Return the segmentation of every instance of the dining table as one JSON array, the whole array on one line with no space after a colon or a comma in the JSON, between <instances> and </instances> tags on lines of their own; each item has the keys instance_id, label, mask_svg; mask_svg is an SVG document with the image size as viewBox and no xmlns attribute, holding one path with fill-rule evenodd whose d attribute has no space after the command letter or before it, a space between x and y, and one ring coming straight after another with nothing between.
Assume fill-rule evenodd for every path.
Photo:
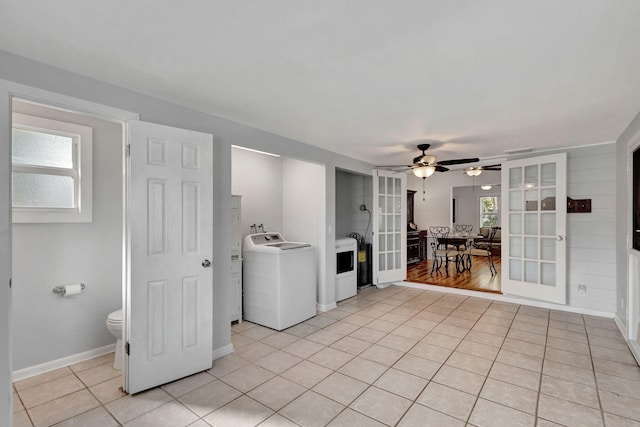
<instances>
[{"instance_id":1,"label":"dining table","mask_svg":"<svg viewBox=\"0 0 640 427\"><path fill-rule=\"evenodd\" d=\"M460 273L470 269L471 267L471 261L470 256L465 260L461 254L460 248L463 246L466 248L476 240L482 239L481 235L473 235L469 236L450 236L438 238L437 246L447 247L450 245L455 247L458 253L456 256L456 271ZM449 257L446 257L445 270L448 274Z\"/></svg>"}]
</instances>

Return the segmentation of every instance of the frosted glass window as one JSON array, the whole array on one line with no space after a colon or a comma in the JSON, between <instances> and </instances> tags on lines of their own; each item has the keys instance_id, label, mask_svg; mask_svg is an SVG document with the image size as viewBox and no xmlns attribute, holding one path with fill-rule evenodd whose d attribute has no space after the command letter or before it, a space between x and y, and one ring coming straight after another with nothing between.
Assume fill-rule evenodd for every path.
<instances>
[{"instance_id":1,"label":"frosted glass window","mask_svg":"<svg viewBox=\"0 0 640 427\"><path fill-rule=\"evenodd\" d=\"M525 268L525 274L524 281L527 282L534 283L538 284L538 262L536 261L526 261L524 262Z\"/></svg>"},{"instance_id":2,"label":"frosted glass window","mask_svg":"<svg viewBox=\"0 0 640 427\"><path fill-rule=\"evenodd\" d=\"M395 199L391 196L389 196L386 198L387 208L386 212L389 214L391 214L395 212L394 209L394 203L393 199Z\"/></svg>"},{"instance_id":3,"label":"frosted glass window","mask_svg":"<svg viewBox=\"0 0 640 427\"><path fill-rule=\"evenodd\" d=\"M379 248L380 252L382 252L386 251L386 239L385 235L379 235L378 239L379 241Z\"/></svg>"},{"instance_id":4,"label":"frosted glass window","mask_svg":"<svg viewBox=\"0 0 640 427\"><path fill-rule=\"evenodd\" d=\"M389 270L393 270L394 268L394 254L392 253L387 253L387 267Z\"/></svg>"},{"instance_id":5,"label":"frosted glass window","mask_svg":"<svg viewBox=\"0 0 640 427\"><path fill-rule=\"evenodd\" d=\"M394 229L393 220L393 215L386 215L387 221L387 231L391 231Z\"/></svg>"},{"instance_id":6,"label":"frosted glass window","mask_svg":"<svg viewBox=\"0 0 640 427\"><path fill-rule=\"evenodd\" d=\"M512 211L522 211L522 193L519 189L515 191L510 191L509 194L509 210Z\"/></svg>"},{"instance_id":7,"label":"frosted glass window","mask_svg":"<svg viewBox=\"0 0 640 427\"><path fill-rule=\"evenodd\" d=\"M541 238L541 259L545 261L556 261L556 240L549 238Z\"/></svg>"},{"instance_id":8,"label":"frosted glass window","mask_svg":"<svg viewBox=\"0 0 640 427\"><path fill-rule=\"evenodd\" d=\"M538 166L536 165L525 166L525 175L524 182L525 188L533 188L538 186Z\"/></svg>"},{"instance_id":9,"label":"frosted glass window","mask_svg":"<svg viewBox=\"0 0 640 427\"><path fill-rule=\"evenodd\" d=\"M538 258L538 242L536 237L526 237L525 240L525 258L536 259Z\"/></svg>"},{"instance_id":10,"label":"frosted glass window","mask_svg":"<svg viewBox=\"0 0 640 427\"><path fill-rule=\"evenodd\" d=\"M401 249L401 234L397 233L395 235L395 250L398 251Z\"/></svg>"},{"instance_id":11,"label":"frosted glass window","mask_svg":"<svg viewBox=\"0 0 640 427\"><path fill-rule=\"evenodd\" d=\"M397 232L400 232L401 230L401 217L400 215L396 215L395 218L395 226L394 230Z\"/></svg>"},{"instance_id":12,"label":"frosted glass window","mask_svg":"<svg viewBox=\"0 0 640 427\"><path fill-rule=\"evenodd\" d=\"M386 236L387 240L387 251L393 251L394 249L394 238L393 234L389 234Z\"/></svg>"},{"instance_id":13,"label":"frosted glass window","mask_svg":"<svg viewBox=\"0 0 640 427\"><path fill-rule=\"evenodd\" d=\"M386 258L384 253L380 253L379 256L379 270L381 271L385 271L386 269L386 264L385 262Z\"/></svg>"},{"instance_id":14,"label":"frosted glass window","mask_svg":"<svg viewBox=\"0 0 640 427\"><path fill-rule=\"evenodd\" d=\"M556 167L555 163L541 164L541 186L556 186Z\"/></svg>"},{"instance_id":15,"label":"frosted glass window","mask_svg":"<svg viewBox=\"0 0 640 427\"><path fill-rule=\"evenodd\" d=\"M92 222L92 128L75 124L17 113L13 113L12 143L12 216L15 223Z\"/></svg>"},{"instance_id":16,"label":"frosted glass window","mask_svg":"<svg viewBox=\"0 0 640 427\"><path fill-rule=\"evenodd\" d=\"M521 234L522 232L522 214L518 213L511 213L509 216L509 230L510 234Z\"/></svg>"},{"instance_id":17,"label":"frosted glass window","mask_svg":"<svg viewBox=\"0 0 640 427\"><path fill-rule=\"evenodd\" d=\"M380 195L379 198L379 205L378 203L380 213L382 214L386 213L386 201L385 203L386 198L384 195Z\"/></svg>"},{"instance_id":18,"label":"frosted glass window","mask_svg":"<svg viewBox=\"0 0 640 427\"><path fill-rule=\"evenodd\" d=\"M386 194L386 187L385 185L386 181L385 177L380 177L378 178L379 182L379 193L382 194Z\"/></svg>"},{"instance_id":19,"label":"frosted glass window","mask_svg":"<svg viewBox=\"0 0 640 427\"><path fill-rule=\"evenodd\" d=\"M400 213L402 208L402 198L401 196L397 196L395 197L395 201L394 212L396 213Z\"/></svg>"},{"instance_id":20,"label":"frosted glass window","mask_svg":"<svg viewBox=\"0 0 640 427\"><path fill-rule=\"evenodd\" d=\"M555 188L549 188L547 189L541 189L541 210L546 211L556 211L556 195Z\"/></svg>"},{"instance_id":21,"label":"frosted glass window","mask_svg":"<svg viewBox=\"0 0 640 427\"><path fill-rule=\"evenodd\" d=\"M57 135L43 132L14 128L12 132L12 160L14 164L40 166L70 169L74 168L74 141L72 137Z\"/></svg>"},{"instance_id":22,"label":"frosted glass window","mask_svg":"<svg viewBox=\"0 0 640 427\"><path fill-rule=\"evenodd\" d=\"M18 207L41 208L74 208L74 178L67 176L49 175L25 173L18 173L14 172L13 177L12 186L13 206Z\"/></svg>"},{"instance_id":23,"label":"frosted glass window","mask_svg":"<svg viewBox=\"0 0 640 427\"><path fill-rule=\"evenodd\" d=\"M378 223L379 221L378 227L378 231L381 232L385 232L386 230L385 224L386 226L385 216L382 212L383 208L379 208L380 214L379 212L378 219Z\"/></svg>"},{"instance_id":24,"label":"frosted glass window","mask_svg":"<svg viewBox=\"0 0 640 427\"><path fill-rule=\"evenodd\" d=\"M395 254L395 269L400 269L401 267L401 253L398 251L396 251Z\"/></svg>"},{"instance_id":25,"label":"frosted glass window","mask_svg":"<svg viewBox=\"0 0 640 427\"><path fill-rule=\"evenodd\" d=\"M556 215L553 213L542 213L541 216L541 229L540 234L544 236L556 236Z\"/></svg>"},{"instance_id":26,"label":"frosted glass window","mask_svg":"<svg viewBox=\"0 0 640 427\"><path fill-rule=\"evenodd\" d=\"M387 177L387 185L385 194L393 195L394 193L394 179L389 177Z\"/></svg>"},{"instance_id":27,"label":"frosted glass window","mask_svg":"<svg viewBox=\"0 0 640 427\"><path fill-rule=\"evenodd\" d=\"M538 214L536 213L529 213L525 214L525 234L530 235L537 235L538 233Z\"/></svg>"},{"instance_id":28,"label":"frosted glass window","mask_svg":"<svg viewBox=\"0 0 640 427\"><path fill-rule=\"evenodd\" d=\"M541 284L549 286L556 286L556 265L553 263L541 263Z\"/></svg>"},{"instance_id":29,"label":"frosted glass window","mask_svg":"<svg viewBox=\"0 0 640 427\"><path fill-rule=\"evenodd\" d=\"M538 209L538 190L528 190L526 191L525 192L525 210L528 211L537 211Z\"/></svg>"},{"instance_id":30,"label":"frosted glass window","mask_svg":"<svg viewBox=\"0 0 640 427\"><path fill-rule=\"evenodd\" d=\"M510 168L509 171L509 188L513 189L517 189L522 188L522 168Z\"/></svg>"},{"instance_id":31,"label":"frosted glass window","mask_svg":"<svg viewBox=\"0 0 640 427\"><path fill-rule=\"evenodd\" d=\"M394 179L395 189L394 194L396 195L400 195L401 193L401 179L397 178Z\"/></svg>"},{"instance_id":32,"label":"frosted glass window","mask_svg":"<svg viewBox=\"0 0 640 427\"><path fill-rule=\"evenodd\" d=\"M510 237L509 238L509 256L515 258L521 258L522 256L522 238L520 237L516 237L512 236Z\"/></svg>"},{"instance_id":33,"label":"frosted glass window","mask_svg":"<svg viewBox=\"0 0 640 427\"><path fill-rule=\"evenodd\" d=\"M522 279L522 261L519 259L509 259L509 278L512 280L521 281Z\"/></svg>"}]
</instances>

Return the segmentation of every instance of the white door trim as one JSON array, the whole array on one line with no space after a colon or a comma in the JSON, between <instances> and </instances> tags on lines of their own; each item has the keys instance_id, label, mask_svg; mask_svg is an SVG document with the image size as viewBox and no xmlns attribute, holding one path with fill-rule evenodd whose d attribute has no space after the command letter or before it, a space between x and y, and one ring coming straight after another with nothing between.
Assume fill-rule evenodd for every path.
<instances>
[{"instance_id":1,"label":"white door trim","mask_svg":"<svg viewBox=\"0 0 640 427\"><path fill-rule=\"evenodd\" d=\"M634 227L632 211L633 207L633 153L640 148L640 130L629 141L627 148L627 212L625 212L627 219L626 247L627 267L627 273L625 278L627 286L627 303L625 316L626 322L626 334L625 338L638 349L639 344L639 335L640 307L638 302L640 297L640 251L633 248Z\"/></svg>"}]
</instances>

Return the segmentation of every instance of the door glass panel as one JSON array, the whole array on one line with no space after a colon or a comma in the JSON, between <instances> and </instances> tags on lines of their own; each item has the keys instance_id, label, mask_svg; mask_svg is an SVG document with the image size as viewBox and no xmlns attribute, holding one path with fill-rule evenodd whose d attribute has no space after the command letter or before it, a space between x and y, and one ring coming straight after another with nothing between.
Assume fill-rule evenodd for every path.
<instances>
[{"instance_id":1,"label":"door glass panel","mask_svg":"<svg viewBox=\"0 0 640 427\"><path fill-rule=\"evenodd\" d=\"M401 181L399 178L395 178L394 180L395 188L394 194L398 196L401 195Z\"/></svg>"},{"instance_id":2,"label":"door glass panel","mask_svg":"<svg viewBox=\"0 0 640 427\"><path fill-rule=\"evenodd\" d=\"M509 171L509 188L514 189L518 189L522 188L522 168L518 167L516 168L510 168Z\"/></svg>"},{"instance_id":3,"label":"door glass panel","mask_svg":"<svg viewBox=\"0 0 640 427\"><path fill-rule=\"evenodd\" d=\"M546 263L542 262L541 265L541 284L549 286L556 286L556 263Z\"/></svg>"},{"instance_id":4,"label":"door glass panel","mask_svg":"<svg viewBox=\"0 0 640 427\"><path fill-rule=\"evenodd\" d=\"M541 259L547 261L556 261L556 240L548 238L541 238Z\"/></svg>"},{"instance_id":5,"label":"door glass panel","mask_svg":"<svg viewBox=\"0 0 640 427\"><path fill-rule=\"evenodd\" d=\"M509 262L509 277L511 280L515 280L519 281L522 280L522 261L519 259L510 259Z\"/></svg>"},{"instance_id":6,"label":"door glass panel","mask_svg":"<svg viewBox=\"0 0 640 427\"><path fill-rule=\"evenodd\" d=\"M386 188L385 183L386 181L384 177L380 177L378 178L379 184L379 194L386 194Z\"/></svg>"},{"instance_id":7,"label":"door glass panel","mask_svg":"<svg viewBox=\"0 0 640 427\"><path fill-rule=\"evenodd\" d=\"M395 254L395 269L397 269L401 268L401 259L400 255L401 255L399 251L396 251Z\"/></svg>"},{"instance_id":8,"label":"door glass panel","mask_svg":"<svg viewBox=\"0 0 640 427\"><path fill-rule=\"evenodd\" d=\"M396 215L395 218L394 230L397 232L400 232L401 230L401 219L400 215Z\"/></svg>"},{"instance_id":9,"label":"door glass panel","mask_svg":"<svg viewBox=\"0 0 640 427\"><path fill-rule=\"evenodd\" d=\"M386 240L385 235L379 235L378 239L379 247L379 251L382 252L386 251Z\"/></svg>"},{"instance_id":10,"label":"door glass panel","mask_svg":"<svg viewBox=\"0 0 640 427\"><path fill-rule=\"evenodd\" d=\"M401 212L401 208L402 200L401 196L396 196L395 199L395 206L394 208L396 213L400 213Z\"/></svg>"},{"instance_id":11,"label":"door glass panel","mask_svg":"<svg viewBox=\"0 0 640 427\"><path fill-rule=\"evenodd\" d=\"M397 252L401 247L401 235L402 234L399 233L395 234L395 248ZM399 251L398 254L400 253Z\"/></svg>"},{"instance_id":12,"label":"door glass panel","mask_svg":"<svg viewBox=\"0 0 640 427\"><path fill-rule=\"evenodd\" d=\"M379 198L379 202L378 204L379 208L379 212L382 214L386 213L386 204L385 202L386 198L384 195L380 195Z\"/></svg>"},{"instance_id":13,"label":"door glass panel","mask_svg":"<svg viewBox=\"0 0 640 427\"><path fill-rule=\"evenodd\" d=\"M387 203L386 209L387 207L386 212L388 214L390 214L394 212L393 198L392 196L388 196L387 198L386 196L386 205Z\"/></svg>"},{"instance_id":14,"label":"door glass panel","mask_svg":"<svg viewBox=\"0 0 640 427\"><path fill-rule=\"evenodd\" d=\"M513 213L509 215L509 226L510 234L521 234L522 232L522 214L517 213Z\"/></svg>"},{"instance_id":15,"label":"door glass panel","mask_svg":"<svg viewBox=\"0 0 640 427\"><path fill-rule=\"evenodd\" d=\"M393 235L391 234L387 234L387 251L392 251L394 250L394 246Z\"/></svg>"},{"instance_id":16,"label":"door glass panel","mask_svg":"<svg viewBox=\"0 0 640 427\"><path fill-rule=\"evenodd\" d=\"M522 257L522 238L520 237L510 236L509 239L510 239L509 243L509 256L511 257L518 258Z\"/></svg>"},{"instance_id":17,"label":"door glass panel","mask_svg":"<svg viewBox=\"0 0 640 427\"><path fill-rule=\"evenodd\" d=\"M387 253L387 265L389 270L393 270L394 268L394 255L392 252L388 252L390 253Z\"/></svg>"},{"instance_id":18,"label":"door glass panel","mask_svg":"<svg viewBox=\"0 0 640 427\"><path fill-rule=\"evenodd\" d=\"M541 206L541 210L546 211L553 211L556 209L556 205L555 188L541 189L541 200L542 198Z\"/></svg>"},{"instance_id":19,"label":"door glass panel","mask_svg":"<svg viewBox=\"0 0 640 427\"><path fill-rule=\"evenodd\" d=\"M529 213L525 214L525 234L530 235L534 235L538 234L538 214L536 213Z\"/></svg>"},{"instance_id":20,"label":"door glass panel","mask_svg":"<svg viewBox=\"0 0 640 427\"><path fill-rule=\"evenodd\" d=\"M538 186L538 166L536 165L525 166L525 188L534 188Z\"/></svg>"},{"instance_id":21,"label":"door glass panel","mask_svg":"<svg viewBox=\"0 0 640 427\"><path fill-rule=\"evenodd\" d=\"M387 177L387 187L385 193L386 194L392 195L394 192L394 185L393 178L389 177Z\"/></svg>"},{"instance_id":22,"label":"door glass panel","mask_svg":"<svg viewBox=\"0 0 640 427\"><path fill-rule=\"evenodd\" d=\"M525 267L525 274L524 281L531 283L538 283L538 262L536 261L524 261Z\"/></svg>"},{"instance_id":23,"label":"door glass panel","mask_svg":"<svg viewBox=\"0 0 640 427\"><path fill-rule=\"evenodd\" d=\"M389 232L393 231L394 228L393 223L393 215L388 215L386 216L387 220L387 231Z\"/></svg>"},{"instance_id":24,"label":"door glass panel","mask_svg":"<svg viewBox=\"0 0 640 427\"><path fill-rule=\"evenodd\" d=\"M519 189L515 191L510 191L509 194L509 210L512 211L522 211L522 193Z\"/></svg>"},{"instance_id":25,"label":"door glass panel","mask_svg":"<svg viewBox=\"0 0 640 427\"><path fill-rule=\"evenodd\" d=\"M544 236L556 236L556 215L553 213L542 213L541 216L541 229L540 234Z\"/></svg>"},{"instance_id":26,"label":"door glass panel","mask_svg":"<svg viewBox=\"0 0 640 427\"><path fill-rule=\"evenodd\" d=\"M528 190L526 191L525 192L525 210L528 211L537 211L538 209L538 190Z\"/></svg>"},{"instance_id":27,"label":"door glass panel","mask_svg":"<svg viewBox=\"0 0 640 427\"><path fill-rule=\"evenodd\" d=\"M555 186L556 182L556 167L555 163L547 163L541 165L541 186Z\"/></svg>"},{"instance_id":28,"label":"door glass panel","mask_svg":"<svg viewBox=\"0 0 640 427\"><path fill-rule=\"evenodd\" d=\"M386 258L384 253L380 253L379 256L379 269L380 271L384 271L386 270L386 266L385 261Z\"/></svg>"},{"instance_id":29,"label":"door glass panel","mask_svg":"<svg viewBox=\"0 0 640 427\"><path fill-rule=\"evenodd\" d=\"M537 237L526 237L525 240L525 258L533 259L537 259L538 257L538 241Z\"/></svg>"}]
</instances>

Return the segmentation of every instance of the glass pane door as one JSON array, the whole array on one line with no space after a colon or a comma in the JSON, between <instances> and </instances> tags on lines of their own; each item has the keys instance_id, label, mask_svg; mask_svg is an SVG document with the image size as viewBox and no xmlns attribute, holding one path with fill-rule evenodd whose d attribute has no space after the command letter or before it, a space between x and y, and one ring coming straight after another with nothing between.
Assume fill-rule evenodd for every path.
<instances>
[{"instance_id":1,"label":"glass pane door","mask_svg":"<svg viewBox=\"0 0 640 427\"><path fill-rule=\"evenodd\" d=\"M396 173L376 170L374 180L374 213L375 217L374 256L374 284L380 284L406 279L406 175L402 173Z\"/></svg>"},{"instance_id":2,"label":"glass pane door","mask_svg":"<svg viewBox=\"0 0 640 427\"><path fill-rule=\"evenodd\" d=\"M566 153L539 157L507 162L503 165L502 194L506 201L503 207L503 214L508 220L504 221L502 246L503 250L502 286L503 293L528 297L559 303L566 303L565 231L566 227Z\"/></svg>"}]
</instances>

